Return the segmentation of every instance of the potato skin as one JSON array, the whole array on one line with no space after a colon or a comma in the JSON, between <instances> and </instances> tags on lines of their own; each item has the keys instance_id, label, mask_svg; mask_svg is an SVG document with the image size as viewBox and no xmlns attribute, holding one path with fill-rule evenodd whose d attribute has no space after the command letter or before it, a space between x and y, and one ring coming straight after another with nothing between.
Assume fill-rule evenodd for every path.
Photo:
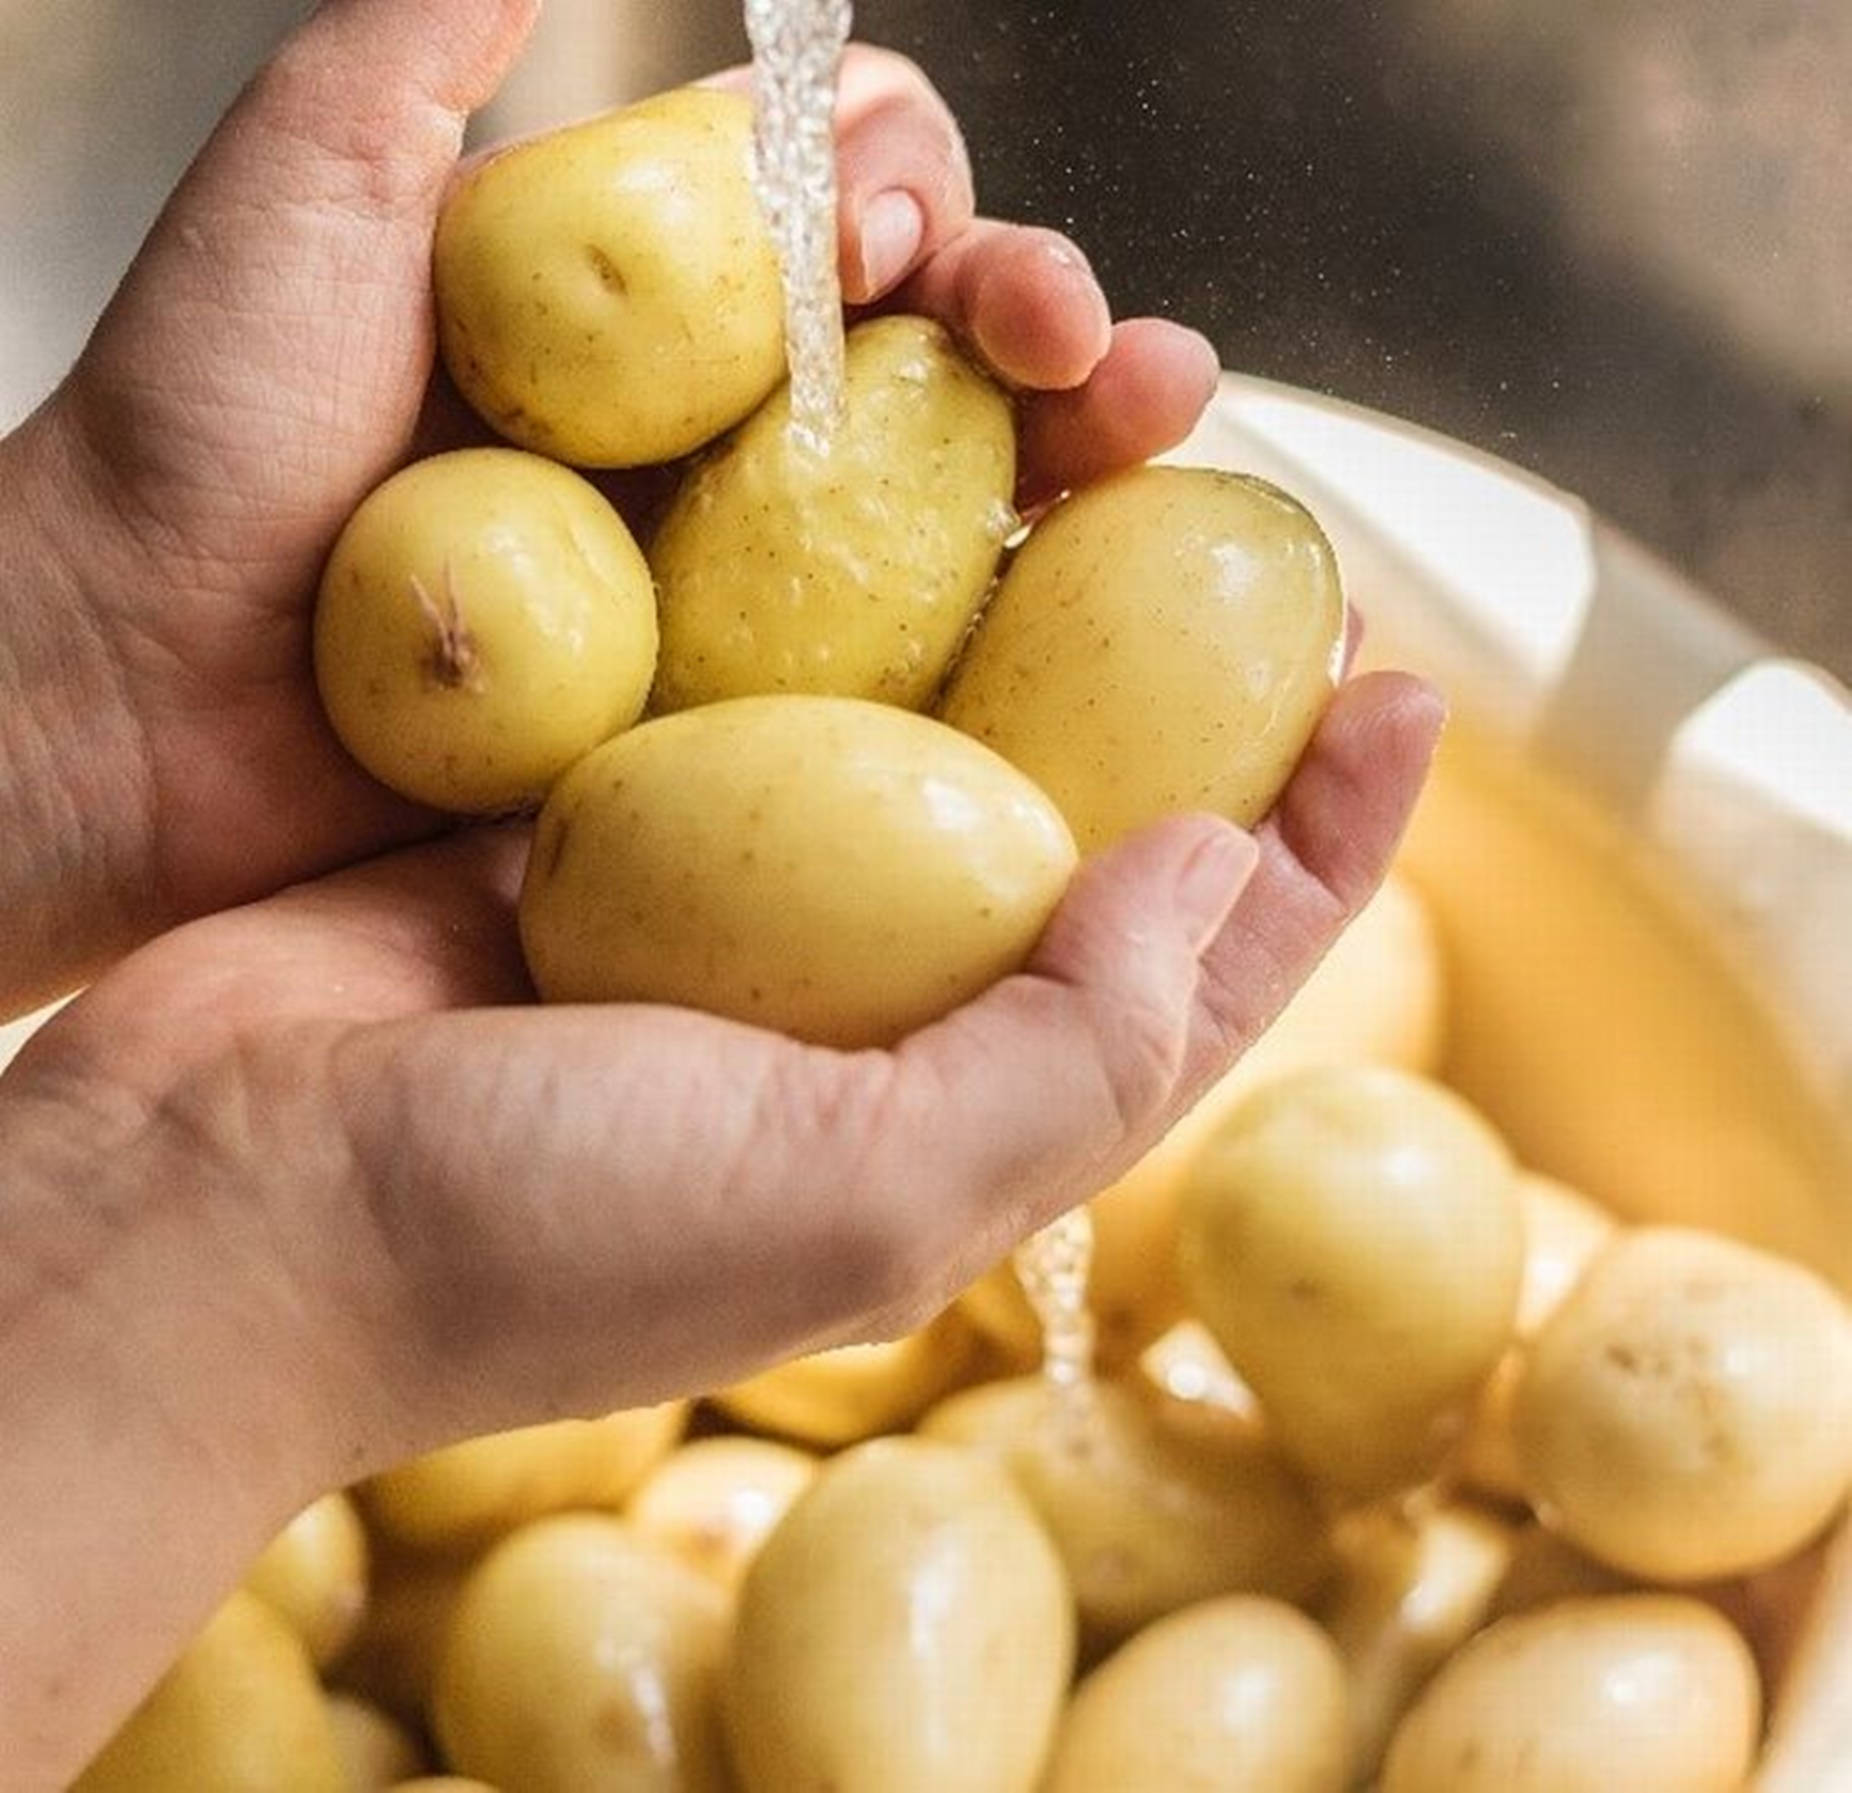
<instances>
[{"instance_id":1,"label":"potato skin","mask_svg":"<svg viewBox=\"0 0 1852 1793\"><path fill-rule=\"evenodd\" d=\"M1200 807L1249 826L1270 809L1335 689L1345 629L1345 604L1334 553L1309 511L1259 478L1202 468L1147 465L1071 494L1038 522L1008 567L953 670L936 714L987 743L1044 785L1088 853L1165 814Z\"/></svg>"},{"instance_id":2,"label":"potato skin","mask_svg":"<svg viewBox=\"0 0 1852 1793\"><path fill-rule=\"evenodd\" d=\"M753 410L784 376L783 304L776 254L751 185L749 100L737 95L687 87L509 147L464 174L444 205L437 228L433 269L442 356L460 391L490 425L512 442L578 466L610 468L670 462L713 439Z\"/></svg>"},{"instance_id":3,"label":"potato skin","mask_svg":"<svg viewBox=\"0 0 1852 1793\"><path fill-rule=\"evenodd\" d=\"M922 715L860 700L786 695L738 699L647 721L591 754L557 785L541 814L518 909L522 942L539 992L551 1001L631 1000L693 1006L836 1047L883 1045L944 1014L1022 965L1061 895L1076 863L1073 843L1054 808L1031 783L979 745Z\"/></svg>"},{"instance_id":4,"label":"potato skin","mask_svg":"<svg viewBox=\"0 0 1852 1793\"><path fill-rule=\"evenodd\" d=\"M655 667L658 632L648 565L620 515L587 479L542 457L501 447L433 455L394 474L364 500L343 529L323 573L313 625L317 685L330 723L350 753L376 778L414 801L461 813L491 814L532 805L574 760L640 715Z\"/></svg>"},{"instance_id":5,"label":"potato skin","mask_svg":"<svg viewBox=\"0 0 1852 1793\"><path fill-rule=\"evenodd\" d=\"M922 317L887 316L854 326L845 345L845 417L822 455L792 437L788 390L782 390L693 468L648 547L662 614L663 647L652 708L662 711L768 691L803 691L862 697L918 709L930 702L991 585L1005 540L1014 527L1015 438L1011 404L999 388L967 359L941 325Z\"/></svg>"}]
</instances>

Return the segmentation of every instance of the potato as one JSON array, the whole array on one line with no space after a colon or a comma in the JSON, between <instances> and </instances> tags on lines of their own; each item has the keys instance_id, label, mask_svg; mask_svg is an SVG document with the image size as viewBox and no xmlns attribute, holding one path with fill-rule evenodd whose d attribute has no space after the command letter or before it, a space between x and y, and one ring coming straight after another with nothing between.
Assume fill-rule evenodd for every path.
<instances>
[{"instance_id":1,"label":"potato","mask_svg":"<svg viewBox=\"0 0 1852 1793\"><path fill-rule=\"evenodd\" d=\"M699 1439L680 1447L655 1468L627 1502L624 1515L638 1535L669 1551L731 1593L736 1590L759 1547L817 1473L818 1459L809 1452L779 1442L747 1436L718 1436Z\"/></svg>"},{"instance_id":2,"label":"potato","mask_svg":"<svg viewBox=\"0 0 1852 1793\"><path fill-rule=\"evenodd\" d=\"M397 473L367 497L344 527L323 574L314 619L314 668L326 715L348 751L373 775L406 797L452 811L489 814L534 803L567 766L640 715L654 671L659 633L647 562L620 516L596 489L572 471L512 449L472 449L431 457Z\"/></svg>"},{"instance_id":3,"label":"potato","mask_svg":"<svg viewBox=\"0 0 1852 1793\"><path fill-rule=\"evenodd\" d=\"M1345 1516L1333 1532L1337 1567L1333 1581L1313 1609L1340 1651L1351 1686L1352 1763L1360 1778L1374 1776L1397 1723L1441 1663L1482 1625L1513 1552L1513 1528L1493 1515L1466 1504L1428 1498L1395 1507L1381 1506Z\"/></svg>"},{"instance_id":4,"label":"potato","mask_svg":"<svg viewBox=\"0 0 1852 1793\"><path fill-rule=\"evenodd\" d=\"M746 1577L725 1675L724 1711L743 1793L791 1793L798 1788L829 1788L834 1793L1033 1793L1048 1749L1073 1660L1073 1614L1065 1577L1049 1540L1004 1471L975 1452L916 1438L889 1438L857 1446L829 1462L768 1541Z\"/></svg>"},{"instance_id":5,"label":"potato","mask_svg":"<svg viewBox=\"0 0 1852 1793\"><path fill-rule=\"evenodd\" d=\"M713 1583L637 1536L615 1517L578 1513L537 1521L498 1543L473 1572L450 1619L432 1699L431 1722L448 1766L508 1793L730 1793L716 1696L725 1644L727 1601Z\"/></svg>"},{"instance_id":6,"label":"potato","mask_svg":"<svg viewBox=\"0 0 1852 1793\"><path fill-rule=\"evenodd\" d=\"M305 1649L294 1630L263 1601L240 1589L224 1603L108 1745L77 1780L70 1793L241 1793L349 1793L324 1699Z\"/></svg>"},{"instance_id":7,"label":"potato","mask_svg":"<svg viewBox=\"0 0 1852 1793\"><path fill-rule=\"evenodd\" d=\"M300 1512L261 1554L245 1575L243 1586L263 1600L295 1628L316 1666L324 1666L336 1657L355 1632L367 1598L368 1552L365 1530L350 1498L338 1490L322 1497Z\"/></svg>"},{"instance_id":8,"label":"potato","mask_svg":"<svg viewBox=\"0 0 1852 1793\"><path fill-rule=\"evenodd\" d=\"M981 1339L959 1313L948 1310L926 1326L897 1339L825 1349L773 1367L710 1397L735 1422L822 1448L835 1448L909 1425L936 1399L975 1376L983 1362Z\"/></svg>"},{"instance_id":9,"label":"potato","mask_svg":"<svg viewBox=\"0 0 1852 1793\"><path fill-rule=\"evenodd\" d=\"M442 208L435 237L433 275L443 359L460 391L498 433L525 447L583 467L637 466L674 460L717 436L756 408L784 376L784 314L777 256L751 184L751 103L742 96L689 87L494 152L461 176Z\"/></svg>"},{"instance_id":10,"label":"potato","mask_svg":"<svg viewBox=\"0 0 1852 1793\"><path fill-rule=\"evenodd\" d=\"M1524 1346L1564 1301L1591 1259L1612 1238L1616 1223L1611 1215L1565 1184L1531 1173L1522 1173L1515 1186L1525 1230L1524 1268L1515 1325L1516 1338L1483 1388L1452 1467L1460 1477L1486 1493L1521 1501L1525 1493L1511 1432L1511 1409L1524 1364Z\"/></svg>"},{"instance_id":11,"label":"potato","mask_svg":"<svg viewBox=\"0 0 1852 1793\"><path fill-rule=\"evenodd\" d=\"M1170 812L1202 808L1251 825L1271 807L1333 693L1341 662L1346 607L1332 550L1311 514L1286 494L1256 478L1208 469L1152 466L1126 472L1075 492L1038 522L1008 568L954 669L936 713L995 748L1049 791L1086 853Z\"/></svg>"},{"instance_id":12,"label":"potato","mask_svg":"<svg viewBox=\"0 0 1852 1793\"><path fill-rule=\"evenodd\" d=\"M1721 1237L1669 1226L1624 1232L1590 1264L1577 1287L1533 1342L1514 1402L1513 1426L1522 1478L1541 1516L1580 1548L1622 1572L1673 1584L1744 1573L1771 1564L1809 1541L1842 1506L1852 1479L1852 1321L1840 1296L1808 1269Z\"/></svg>"},{"instance_id":13,"label":"potato","mask_svg":"<svg viewBox=\"0 0 1852 1793\"><path fill-rule=\"evenodd\" d=\"M1104 1370L1127 1367L1183 1315L1186 1304L1176 1265L1176 1192L1180 1178L1201 1142L1253 1088L1306 1068L1343 1063L1381 1063L1426 1073L1437 1069L1444 1037L1445 977L1441 950L1425 897L1393 873L1262 1037L1131 1170L1088 1203L1095 1233L1088 1302L1095 1320L1097 1361ZM960 1295L960 1309L1020 1367L1030 1367L1040 1354L1039 1324L1007 1259Z\"/></svg>"},{"instance_id":14,"label":"potato","mask_svg":"<svg viewBox=\"0 0 1852 1793\"><path fill-rule=\"evenodd\" d=\"M549 1001L628 1000L690 1005L840 1048L885 1044L944 1014L1024 963L1077 863L1072 840L1054 807L1030 782L977 743L921 715L855 699L784 695L738 699L650 720L592 753L556 786L541 815L520 900L520 934L537 987Z\"/></svg>"},{"instance_id":15,"label":"potato","mask_svg":"<svg viewBox=\"0 0 1852 1793\"><path fill-rule=\"evenodd\" d=\"M618 1507L679 1439L687 1422L688 1402L673 1401L587 1420L567 1419L484 1436L445 1447L380 1473L363 1485L359 1493L371 1522L397 1542L424 1550L477 1548L521 1524L572 1507Z\"/></svg>"},{"instance_id":16,"label":"potato","mask_svg":"<svg viewBox=\"0 0 1852 1793\"><path fill-rule=\"evenodd\" d=\"M1036 1512L1067 1567L1088 1652L1118 1642L1143 1626L1190 1603L1235 1591L1298 1597L1308 1591L1325 1565L1323 1518L1306 1485L1253 1426L1229 1412L1174 1403L1109 1381L1068 1389L1035 1375L984 1384L949 1398L921 1419L920 1435L982 1451L1005 1466Z\"/></svg>"},{"instance_id":17,"label":"potato","mask_svg":"<svg viewBox=\"0 0 1852 1793\"><path fill-rule=\"evenodd\" d=\"M920 317L888 316L854 326L845 342L845 416L823 455L792 437L788 388L700 460L683 483L648 546L661 606L662 650L652 707L666 711L733 697L777 691L828 693L921 708L932 698L992 583L1004 541L1014 528L1015 439L1010 402L965 356L941 325Z\"/></svg>"},{"instance_id":18,"label":"potato","mask_svg":"<svg viewBox=\"0 0 1852 1793\"><path fill-rule=\"evenodd\" d=\"M1192 1159L1180 1192L1179 1263L1195 1306L1265 1410L1271 1429L1289 1456L1341 1498L1368 1498L1416 1484L1433 1471L1452 1443L1480 1386L1511 1339L1522 1268L1523 1238L1511 1159L1501 1140L1465 1103L1430 1081L1385 1067L1334 1067L1263 1086L1229 1116Z\"/></svg>"},{"instance_id":19,"label":"potato","mask_svg":"<svg viewBox=\"0 0 1852 1793\"><path fill-rule=\"evenodd\" d=\"M1060 1728L1050 1769L1039 1793L1179 1793L1185 1789L1213 1789L1215 1793L1343 1793L1351 1786L1345 1672L1337 1653L1319 1628L1290 1605L1261 1597L1235 1596L1197 1604L1152 1624L1091 1673L1076 1690Z\"/></svg>"},{"instance_id":20,"label":"potato","mask_svg":"<svg viewBox=\"0 0 1852 1793\"><path fill-rule=\"evenodd\" d=\"M1747 1646L1723 1619L1697 1601L1670 1595L1618 1595L1569 1601L1500 1621L1474 1639L1440 1671L1394 1737L1381 1783L1382 1793L1614 1793L1621 1788L1658 1793L1741 1793L1760 1727L1760 1692Z\"/></svg>"},{"instance_id":21,"label":"potato","mask_svg":"<svg viewBox=\"0 0 1852 1793\"><path fill-rule=\"evenodd\" d=\"M373 1703L351 1693L336 1691L328 1695L328 1716L349 1793L379 1793L423 1775L428 1765L418 1740L404 1723Z\"/></svg>"}]
</instances>

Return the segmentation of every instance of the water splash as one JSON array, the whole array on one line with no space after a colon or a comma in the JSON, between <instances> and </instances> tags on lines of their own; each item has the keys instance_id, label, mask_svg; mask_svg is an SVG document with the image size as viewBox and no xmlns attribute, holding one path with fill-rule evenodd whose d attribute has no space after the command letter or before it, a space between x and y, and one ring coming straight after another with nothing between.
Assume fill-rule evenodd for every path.
<instances>
[{"instance_id":1,"label":"water splash","mask_svg":"<svg viewBox=\"0 0 1852 1793\"><path fill-rule=\"evenodd\" d=\"M844 413L844 351L837 239L837 190L832 113L838 76L852 21L850 0L745 0L745 24L753 52L755 186L778 252L783 276L792 434L807 450L824 455Z\"/></svg>"},{"instance_id":2,"label":"water splash","mask_svg":"<svg viewBox=\"0 0 1852 1793\"><path fill-rule=\"evenodd\" d=\"M1014 1253L1013 1268L1043 1331L1043 1373L1054 1391L1077 1405L1089 1399L1093 1388L1095 1328L1087 1297L1094 1245L1093 1219L1084 1207L1072 1210L1023 1242Z\"/></svg>"}]
</instances>

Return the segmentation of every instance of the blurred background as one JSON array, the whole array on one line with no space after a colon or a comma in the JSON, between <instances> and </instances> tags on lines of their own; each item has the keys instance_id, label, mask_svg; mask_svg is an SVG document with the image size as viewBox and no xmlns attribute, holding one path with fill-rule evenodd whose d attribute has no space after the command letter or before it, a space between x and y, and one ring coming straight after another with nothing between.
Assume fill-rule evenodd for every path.
<instances>
[{"instance_id":1,"label":"blurred background","mask_svg":"<svg viewBox=\"0 0 1852 1793\"><path fill-rule=\"evenodd\" d=\"M965 122L986 210L1064 227L1086 248L1120 312L1164 311L1202 328L1227 364L1392 412L1491 450L1583 496L1783 647L1852 677L1852 8L1830 0L1184 0L1135 9L1118 0L861 0L857 35L906 51L925 67ZM0 0L0 428L22 416L57 382L190 152L269 46L307 9L305 0ZM536 128L675 81L745 53L735 0L552 0L529 55L479 133Z\"/></svg>"}]
</instances>

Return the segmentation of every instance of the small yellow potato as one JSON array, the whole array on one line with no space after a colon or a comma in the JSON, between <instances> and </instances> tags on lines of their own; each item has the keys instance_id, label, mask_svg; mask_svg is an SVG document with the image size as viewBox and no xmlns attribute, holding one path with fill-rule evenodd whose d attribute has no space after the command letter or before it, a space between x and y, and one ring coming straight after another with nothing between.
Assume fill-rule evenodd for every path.
<instances>
[{"instance_id":1,"label":"small yellow potato","mask_svg":"<svg viewBox=\"0 0 1852 1793\"><path fill-rule=\"evenodd\" d=\"M632 1494L624 1515L638 1535L664 1548L729 1592L735 1591L762 1544L817 1473L818 1459L811 1453L781 1442L741 1435L702 1438L682 1446L661 1462Z\"/></svg>"},{"instance_id":2,"label":"small yellow potato","mask_svg":"<svg viewBox=\"0 0 1852 1793\"><path fill-rule=\"evenodd\" d=\"M1719 1236L1673 1227L1644 1227L1620 1234L1594 1261L1531 1346L1514 1401L1513 1427L1524 1484L1543 1519L1586 1552L1621 1571L1659 1582L1682 1583L1745 1573L1771 1565L1811 1540L1843 1505L1852 1479L1852 1320L1841 1297L1810 1269Z\"/></svg>"},{"instance_id":3,"label":"small yellow potato","mask_svg":"<svg viewBox=\"0 0 1852 1793\"><path fill-rule=\"evenodd\" d=\"M1359 1778L1374 1776L1397 1724L1439 1666L1482 1625L1506 1573L1513 1546L1512 1528L1496 1516L1466 1504L1420 1497L1403 1507L1378 1506L1344 1516L1333 1536L1337 1568L1332 1583L1312 1609L1340 1651L1350 1682L1351 1759Z\"/></svg>"},{"instance_id":4,"label":"small yellow potato","mask_svg":"<svg viewBox=\"0 0 1852 1793\"><path fill-rule=\"evenodd\" d=\"M832 1348L777 1365L711 1396L716 1407L739 1424L830 1450L908 1426L938 1398L972 1380L985 1367L981 1338L959 1312L949 1309L924 1327L894 1340Z\"/></svg>"},{"instance_id":5,"label":"small yellow potato","mask_svg":"<svg viewBox=\"0 0 1852 1793\"><path fill-rule=\"evenodd\" d=\"M494 429L519 445L583 467L634 466L672 461L715 437L754 410L785 376L783 300L776 253L751 183L751 102L739 95L688 87L502 149L465 172L439 214L433 272L442 356L460 391Z\"/></svg>"},{"instance_id":6,"label":"small yellow potato","mask_svg":"<svg viewBox=\"0 0 1852 1793\"><path fill-rule=\"evenodd\" d=\"M1255 1596L1233 1596L1197 1604L1159 1620L1135 1636L1080 1683L1064 1715L1043 1793L1345 1793L1352 1783L1345 1667L1327 1636L1295 1607Z\"/></svg>"},{"instance_id":7,"label":"small yellow potato","mask_svg":"<svg viewBox=\"0 0 1852 1793\"><path fill-rule=\"evenodd\" d=\"M328 1695L328 1716L350 1793L378 1793L423 1775L429 1766L420 1743L407 1725L377 1705L349 1692L335 1691Z\"/></svg>"},{"instance_id":8,"label":"small yellow potato","mask_svg":"<svg viewBox=\"0 0 1852 1793\"><path fill-rule=\"evenodd\" d=\"M1752 1760L1760 1723L1761 1696L1752 1659L1740 1636L1711 1609L1687 1597L1639 1594L1568 1600L1498 1622L1472 1640L1441 1669L1396 1733L1385 1764L1380 1793L1709 1793L1741 1793Z\"/></svg>"},{"instance_id":9,"label":"small yellow potato","mask_svg":"<svg viewBox=\"0 0 1852 1793\"><path fill-rule=\"evenodd\" d=\"M986 748L922 715L850 698L781 695L743 698L652 719L596 749L557 785L541 814L520 899L520 935L537 987L549 1001L633 1000L693 1006L839 1048L887 1044L952 1010L1025 962L1077 864L1072 838L1047 797Z\"/></svg>"},{"instance_id":10,"label":"small yellow potato","mask_svg":"<svg viewBox=\"0 0 1852 1793\"><path fill-rule=\"evenodd\" d=\"M802 1787L835 1793L1034 1793L1071 1673L1074 1648L1072 1603L1058 1556L1008 1475L983 1455L934 1441L906 1437L871 1440L831 1460L768 1540L745 1579L724 1679L724 1712L743 1793L791 1793Z\"/></svg>"},{"instance_id":11,"label":"small yellow potato","mask_svg":"<svg viewBox=\"0 0 1852 1793\"><path fill-rule=\"evenodd\" d=\"M413 1727L422 1726L449 1617L478 1558L470 1553L429 1554L398 1549L382 1535L376 1539L369 1599L357 1632L325 1673L330 1687L366 1701Z\"/></svg>"},{"instance_id":12,"label":"small yellow potato","mask_svg":"<svg viewBox=\"0 0 1852 1793\"><path fill-rule=\"evenodd\" d=\"M648 565L620 515L590 483L570 470L513 449L482 448L432 456L393 475L363 501L340 534L321 581L314 619L314 669L324 709L341 742L369 773L406 797L451 811L485 815L530 805L579 757L638 718L654 673L659 633Z\"/></svg>"},{"instance_id":13,"label":"small yellow potato","mask_svg":"<svg viewBox=\"0 0 1852 1793\"><path fill-rule=\"evenodd\" d=\"M316 1666L324 1667L340 1653L359 1624L367 1599L368 1549L365 1528L348 1494L335 1490L310 1504L270 1543L247 1572L242 1585L263 1600L296 1629Z\"/></svg>"},{"instance_id":14,"label":"small yellow potato","mask_svg":"<svg viewBox=\"0 0 1852 1793\"><path fill-rule=\"evenodd\" d=\"M1264 1035L1131 1170L1088 1203L1095 1238L1088 1286L1098 1363L1104 1371L1126 1368L1184 1314L1186 1303L1176 1266L1176 1193L1179 1180L1199 1144L1253 1088L1304 1069L1332 1064L1381 1063L1428 1074L1439 1066L1445 1030L1445 978L1442 952L1425 897L1393 872ZM1040 1325L1007 1259L960 1295L960 1308L1022 1368L1033 1367L1040 1353Z\"/></svg>"},{"instance_id":15,"label":"small yellow potato","mask_svg":"<svg viewBox=\"0 0 1852 1793\"><path fill-rule=\"evenodd\" d=\"M1009 1471L1057 1547L1072 1585L1085 1648L1092 1655L1169 1612L1215 1595L1248 1591L1297 1598L1309 1590L1325 1566L1324 1520L1305 1483L1251 1424L1227 1411L1173 1402L1113 1381L1066 1387L1039 1373L977 1386L949 1398L921 1419L919 1434L986 1453Z\"/></svg>"},{"instance_id":16,"label":"small yellow potato","mask_svg":"<svg viewBox=\"0 0 1852 1793\"><path fill-rule=\"evenodd\" d=\"M256 1596L240 1590L229 1597L102 1752L76 1781L70 1793L283 1793L349 1793L322 1692L304 1647L293 1628Z\"/></svg>"},{"instance_id":17,"label":"small yellow potato","mask_svg":"<svg viewBox=\"0 0 1852 1793\"><path fill-rule=\"evenodd\" d=\"M587 1420L569 1419L492 1434L445 1447L373 1476L359 1491L369 1520L395 1542L423 1550L476 1549L517 1526L548 1514L574 1508L618 1509L649 1471L676 1446L686 1427L690 1403L678 1400Z\"/></svg>"},{"instance_id":18,"label":"small yellow potato","mask_svg":"<svg viewBox=\"0 0 1852 1793\"><path fill-rule=\"evenodd\" d=\"M693 466L649 543L649 559L659 590L663 644L652 707L661 711L773 691L829 693L922 708L931 700L991 586L1005 540L1014 528L1015 438L1010 401L968 361L943 326L922 317L886 316L853 327L845 342L845 415L823 454L793 435L786 388Z\"/></svg>"},{"instance_id":19,"label":"small yellow potato","mask_svg":"<svg viewBox=\"0 0 1852 1793\"><path fill-rule=\"evenodd\" d=\"M1451 1468L1474 1488L1506 1499L1523 1500L1525 1491L1511 1430L1512 1406L1524 1363L1524 1347L1563 1302L1591 1260L1613 1236L1616 1224L1611 1214L1566 1185L1533 1173L1520 1173L1515 1187L1525 1231L1524 1266L1512 1347L1506 1351L1483 1388Z\"/></svg>"},{"instance_id":20,"label":"small yellow potato","mask_svg":"<svg viewBox=\"0 0 1852 1793\"><path fill-rule=\"evenodd\" d=\"M1334 554L1315 520L1296 500L1257 478L1210 469L1150 465L1078 490L1043 517L1014 557L953 669L937 713L985 742L1042 784L1065 815L1084 853L1171 812L1210 808L1246 826L1266 813L1297 762L1336 686L1345 630L1345 604Z\"/></svg>"},{"instance_id":21,"label":"small yellow potato","mask_svg":"<svg viewBox=\"0 0 1852 1793\"><path fill-rule=\"evenodd\" d=\"M570 1514L539 1520L502 1540L477 1564L449 1621L432 1697L431 1722L447 1765L510 1793L729 1793L716 1687L727 1634L728 1601L713 1583L638 1535L620 1519L600 1514Z\"/></svg>"},{"instance_id":22,"label":"small yellow potato","mask_svg":"<svg viewBox=\"0 0 1852 1793\"><path fill-rule=\"evenodd\" d=\"M1180 1192L1179 1263L1196 1310L1260 1400L1272 1433L1292 1459L1339 1498L1367 1499L1422 1482L1454 1442L1481 1384L1511 1340L1522 1268L1523 1237L1510 1154L1475 1111L1437 1084L1405 1072L1374 1066L1316 1069L1260 1088L1228 1117L1190 1160Z\"/></svg>"}]
</instances>

